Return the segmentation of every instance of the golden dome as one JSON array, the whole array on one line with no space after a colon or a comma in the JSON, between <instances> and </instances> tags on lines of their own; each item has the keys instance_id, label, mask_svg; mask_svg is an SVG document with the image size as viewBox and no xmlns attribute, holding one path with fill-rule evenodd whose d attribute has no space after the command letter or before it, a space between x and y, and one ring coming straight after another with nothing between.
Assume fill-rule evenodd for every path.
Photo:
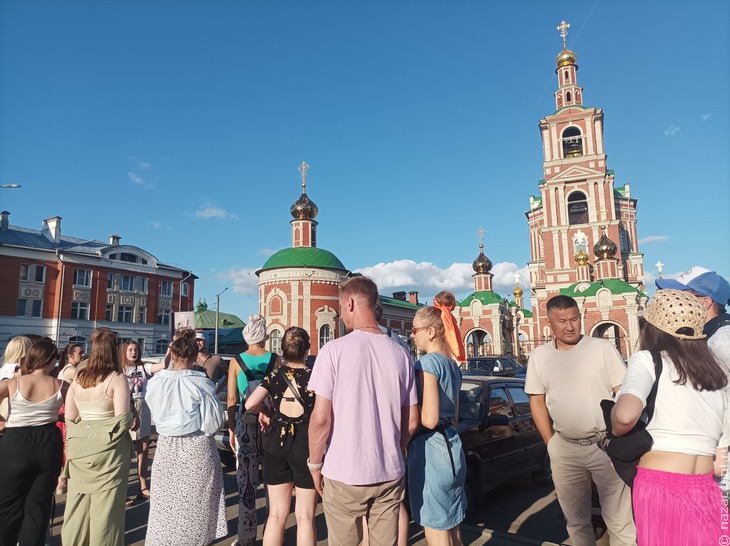
<instances>
[{"instance_id":1,"label":"golden dome","mask_svg":"<svg viewBox=\"0 0 730 546\"><path fill-rule=\"evenodd\" d=\"M491 269L493 264L489 258L485 256L483 249L484 249L484 245L480 243L480 252L479 256L475 259L472 265L473 268L477 274L484 274L489 273Z\"/></svg>"},{"instance_id":2,"label":"golden dome","mask_svg":"<svg viewBox=\"0 0 730 546\"><path fill-rule=\"evenodd\" d=\"M618 248L616 244L608 238L605 228L602 236L596 244L593 249L595 254L599 259L603 259L614 258Z\"/></svg>"},{"instance_id":3,"label":"golden dome","mask_svg":"<svg viewBox=\"0 0 730 546\"><path fill-rule=\"evenodd\" d=\"M556 65L558 69L565 66L574 65L577 67L577 57L575 53L571 51L566 48L564 48L561 52L556 58Z\"/></svg>"},{"instance_id":4,"label":"golden dome","mask_svg":"<svg viewBox=\"0 0 730 546\"><path fill-rule=\"evenodd\" d=\"M523 295L523 290L517 285L514 290L513 293L514 297L517 298L521 298Z\"/></svg>"},{"instance_id":5,"label":"golden dome","mask_svg":"<svg viewBox=\"0 0 730 546\"><path fill-rule=\"evenodd\" d=\"M290 211L291 215L296 219L303 220L312 220L318 215L318 209L315 203L309 198L304 191L301 196L292 205Z\"/></svg>"},{"instance_id":6,"label":"golden dome","mask_svg":"<svg viewBox=\"0 0 730 546\"><path fill-rule=\"evenodd\" d=\"M574 257L576 264L576 265L580 266L587 265L589 260L589 256L586 252L581 249L576 253Z\"/></svg>"}]
</instances>

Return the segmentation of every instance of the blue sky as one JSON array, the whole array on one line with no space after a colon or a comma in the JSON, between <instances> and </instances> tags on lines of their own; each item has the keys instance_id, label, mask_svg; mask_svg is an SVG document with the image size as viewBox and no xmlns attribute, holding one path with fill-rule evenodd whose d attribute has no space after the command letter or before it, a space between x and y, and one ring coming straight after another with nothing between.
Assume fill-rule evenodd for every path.
<instances>
[{"instance_id":1,"label":"blue sky","mask_svg":"<svg viewBox=\"0 0 730 546\"><path fill-rule=\"evenodd\" d=\"M730 275L730 231L723 220L730 204L730 3L722 1L577 2L527 1L497 2L459 1L322 2L236 1L4 1L0 3L0 184L21 183L22 189L0 190L0 207L11 212L10 224L39 229L44 218L62 216L62 233L86 239L122 235L122 243L143 247L163 261L192 269L199 277L195 295L211 304L226 286L220 309L246 317L257 309L255 272L272 252L291 245L289 205L300 195L299 163L309 163L308 193L319 208L318 246L334 252L348 268L373 275L385 295L398 289L419 290L423 300L448 287L462 299L472 291L471 263L478 253L477 229L484 227L486 252L495 265L495 290L510 295L514 273L530 260L525 212L543 171L538 120L554 111L555 58L563 46L555 27L565 18L571 25L567 46L577 54L585 105L604 108L608 167L615 170L617 186L629 183L638 202L638 232L650 285L660 259L668 276L699 264Z\"/></svg>"}]
</instances>

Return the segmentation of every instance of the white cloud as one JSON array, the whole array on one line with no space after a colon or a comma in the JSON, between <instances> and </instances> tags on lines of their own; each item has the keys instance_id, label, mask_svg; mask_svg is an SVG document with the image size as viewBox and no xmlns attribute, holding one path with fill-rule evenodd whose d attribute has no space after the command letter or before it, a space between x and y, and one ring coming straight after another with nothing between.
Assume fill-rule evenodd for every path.
<instances>
[{"instance_id":1,"label":"white cloud","mask_svg":"<svg viewBox=\"0 0 730 546\"><path fill-rule=\"evenodd\" d=\"M156 220L147 221L145 225L154 229L157 230L165 229L166 230L172 230L172 226L169 223L163 222Z\"/></svg>"},{"instance_id":2,"label":"white cloud","mask_svg":"<svg viewBox=\"0 0 730 546\"><path fill-rule=\"evenodd\" d=\"M216 274L216 278L230 282L233 286L234 292L245 296L254 296L258 294L258 278L255 274L256 269L246 268L232 268Z\"/></svg>"},{"instance_id":3,"label":"white cloud","mask_svg":"<svg viewBox=\"0 0 730 546\"><path fill-rule=\"evenodd\" d=\"M708 120L711 116L711 114L702 114L701 116L701 120L704 121Z\"/></svg>"},{"instance_id":4,"label":"white cloud","mask_svg":"<svg viewBox=\"0 0 730 546\"><path fill-rule=\"evenodd\" d=\"M203 206L195 211L195 217L199 219L209 219L213 218L222 219L230 219L234 220L238 219L238 215L234 213L229 212L219 207L210 204Z\"/></svg>"},{"instance_id":5,"label":"white cloud","mask_svg":"<svg viewBox=\"0 0 730 546\"><path fill-rule=\"evenodd\" d=\"M259 254L268 258L277 252L277 250L268 248L266 248L259 250Z\"/></svg>"},{"instance_id":6,"label":"white cloud","mask_svg":"<svg viewBox=\"0 0 730 546\"><path fill-rule=\"evenodd\" d=\"M130 180L135 184L139 185L143 185L145 181L144 180L141 176L136 173L132 172L128 172L127 174Z\"/></svg>"},{"instance_id":7,"label":"white cloud","mask_svg":"<svg viewBox=\"0 0 730 546\"><path fill-rule=\"evenodd\" d=\"M429 299L442 290L449 290L457 294L473 291L473 281L472 276L474 272L470 263L454 263L446 268L441 268L430 262L416 262L412 260L399 260L387 263L379 263L375 265L358 269L357 272L370 277L375 281L382 293L386 293L400 290L417 290L420 294L420 299ZM494 265L492 271L493 277L493 290L503 295L510 295L515 286L514 272L520 272L520 285L526 293L529 289L529 276L527 266L520 268L515 264L507 262L502 262Z\"/></svg>"},{"instance_id":8,"label":"white cloud","mask_svg":"<svg viewBox=\"0 0 730 546\"><path fill-rule=\"evenodd\" d=\"M646 237L645 237L638 240L638 243L642 245L657 242L666 242L671 238L667 235L651 235Z\"/></svg>"},{"instance_id":9,"label":"white cloud","mask_svg":"<svg viewBox=\"0 0 730 546\"><path fill-rule=\"evenodd\" d=\"M680 127L679 127L675 125L670 125L665 129L664 134L668 136L674 136L678 133L680 132Z\"/></svg>"}]
</instances>

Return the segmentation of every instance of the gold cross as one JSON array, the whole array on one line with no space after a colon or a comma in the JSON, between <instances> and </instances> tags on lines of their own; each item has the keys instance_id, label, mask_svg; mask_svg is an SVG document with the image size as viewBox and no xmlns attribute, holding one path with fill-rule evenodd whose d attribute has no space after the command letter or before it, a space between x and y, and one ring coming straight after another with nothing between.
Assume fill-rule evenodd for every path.
<instances>
[{"instance_id":1,"label":"gold cross","mask_svg":"<svg viewBox=\"0 0 730 546\"><path fill-rule=\"evenodd\" d=\"M563 39L564 50L566 47L566 39L568 31L568 29L572 26L568 23L567 23L563 20L559 26L555 28L560 31L560 35Z\"/></svg>"},{"instance_id":2,"label":"gold cross","mask_svg":"<svg viewBox=\"0 0 730 546\"><path fill-rule=\"evenodd\" d=\"M301 165L298 169L301 173L302 179L302 188L304 194L306 191L306 180L307 172L310 167L307 163L303 161Z\"/></svg>"},{"instance_id":3,"label":"gold cross","mask_svg":"<svg viewBox=\"0 0 730 546\"><path fill-rule=\"evenodd\" d=\"M480 243L481 246L483 243L484 236L485 232L481 226L477 232L476 232L479 237Z\"/></svg>"}]
</instances>

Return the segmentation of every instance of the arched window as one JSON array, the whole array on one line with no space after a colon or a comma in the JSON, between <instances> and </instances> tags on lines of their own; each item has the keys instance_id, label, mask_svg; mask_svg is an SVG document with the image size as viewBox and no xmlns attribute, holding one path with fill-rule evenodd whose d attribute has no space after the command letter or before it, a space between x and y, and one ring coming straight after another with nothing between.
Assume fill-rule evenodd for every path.
<instances>
[{"instance_id":1,"label":"arched window","mask_svg":"<svg viewBox=\"0 0 730 546\"><path fill-rule=\"evenodd\" d=\"M270 300L269 307L269 314L273 315L277 315L282 313L282 301L280 297L274 297Z\"/></svg>"},{"instance_id":2,"label":"arched window","mask_svg":"<svg viewBox=\"0 0 730 546\"><path fill-rule=\"evenodd\" d=\"M619 225L620 248L622 254L628 254L630 250L630 245L629 236L627 231L623 225Z\"/></svg>"},{"instance_id":3,"label":"arched window","mask_svg":"<svg viewBox=\"0 0 730 546\"><path fill-rule=\"evenodd\" d=\"M272 330L270 334L269 343L269 348L270 352L281 355L281 332L278 330Z\"/></svg>"},{"instance_id":4,"label":"arched window","mask_svg":"<svg viewBox=\"0 0 730 546\"><path fill-rule=\"evenodd\" d=\"M332 339L332 329L329 325L325 324L320 328L319 333L319 346L320 348L326 343Z\"/></svg>"},{"instance_id":5,"label":"arched window","mask_svg":"<svg viewBox=\"0 0 730 546\"><path fill-rule=\"evenodd\" d=\"M568 91L566 93L566 101L569 102L571 101L571 93L572 92Z\"/></svg>"},{"instance_id":6,"label":"arched window","mask_svg":"<svg viewBox=\"0 0 730 546\"><path fill-rule=\"evenodd\" d=\"M588 254L588 247L586 238L582 235L575 237L573 242L574 250L574 255L581 251Z\"/></svg>"},{"instance_id":7,"label":"arched window","mask_svg":"<svg viewBox=\"0 0 730 546\"><path fill-rule=\"evenodd\" d=\"M588 205L586 195L579 191L577 191L570 194L568 198L568 217L569 225L583 224L588 223Z\"/></svg>"},{"instance_id":8,"label":"arched window","mask_svg":"<svg viewBox=\"0 0 730 546\"><path fill-rule=\"evenodd\" d=\"M169 343L170 343L168 339L161 338L163 339L158 339L155 344L155 350L156 354L165 354L167 350Z\"/></svg>"},{"instance_id":9,"label":"arched window","mask_svg":"<svg viewBox=\"0 0 730 546\"><path fill-rule=\"evenodd\" d=\"M562 135L563 147L563 154L564 158L571 157L583 156L582 141L582 136L579 128L574 126L570 127L566 128Z\"/></svg>"},{"instance_id":10,"label":"arched window","mask_svg":"<svg viewBox=\"0 0 730 546\"><path fill-rule=\"evenodd\" d=\"M569 76L569 72L570 71L566 70L564 72L564 80L567 84Z\"/></svg>"}]
</instances>

